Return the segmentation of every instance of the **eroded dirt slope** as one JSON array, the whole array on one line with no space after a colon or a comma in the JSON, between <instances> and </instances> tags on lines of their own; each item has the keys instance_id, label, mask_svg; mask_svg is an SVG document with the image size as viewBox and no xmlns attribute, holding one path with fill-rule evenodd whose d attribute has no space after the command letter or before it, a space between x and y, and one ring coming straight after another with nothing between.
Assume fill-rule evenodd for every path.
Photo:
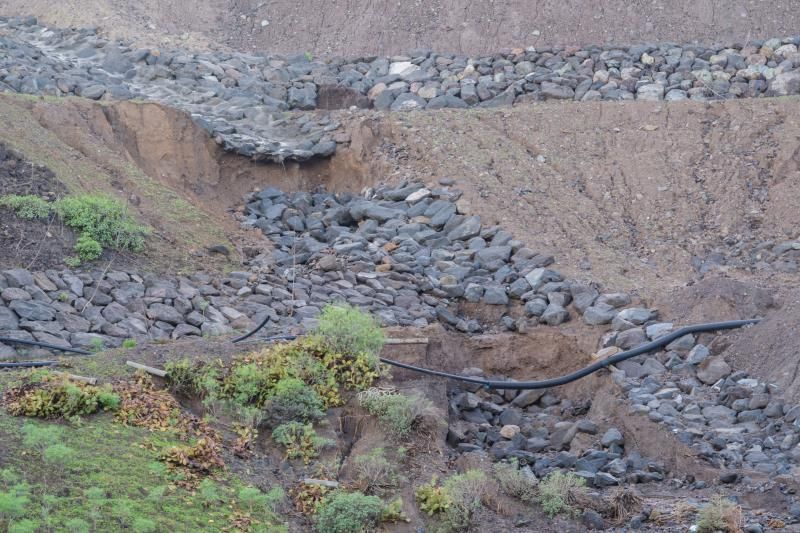
<instances>
[{"instance_id":1,"label":"eroded dirt slope","mask_svg":"<svg viewBox=\"0 0 800 533\"><path fill-rule=\"evenodd\" d=\"M440 178L452 178L464 191L464 209L481 214L486 220L510 228L532 247L554 254L559 268L579 278L584 277L652 297L703 276L719 273L736 278L791 282L796 274L782 263L794 253L775 255L770 251L778 243L798 238L800 198L794 185L800 174L800 122L796 119L800 101L790 98L713 104L695 103L589 103L573 105L542 104L487 111L421 113L395 116L382 123L390 142L382 144L380 160L386 173L399 180L414 176L435 184Z\"/></svg>"},{"instance_id":2,"label":"eroded dirt slope","mask_svg":"<svg viewBox=\"0 0 800 533\"><path fill-rule=\"evenodd\" d=\"M716 43L796 34L800 16L793 0L766 3L747 0L716 0L659 2L654 0L587 2L583 0L498 0L490 2L475 2L467 0L436 0L429 2L396 2L365 0L317 0L302 2L279 0L182 0L130 2L126 0L68 0L55 4L48 0L4 0L0 5L1 15L36 15L53 25L99 26L112 37L131 38L148 45L184 42L210 48L230 46L239 49L294 53L307 51L325 55L380 54L404 53L415 47L431 47L441 52L492 53L503 47L595 44L608 42L627 43L662 41Z\"/></svg>"}]
</instances>

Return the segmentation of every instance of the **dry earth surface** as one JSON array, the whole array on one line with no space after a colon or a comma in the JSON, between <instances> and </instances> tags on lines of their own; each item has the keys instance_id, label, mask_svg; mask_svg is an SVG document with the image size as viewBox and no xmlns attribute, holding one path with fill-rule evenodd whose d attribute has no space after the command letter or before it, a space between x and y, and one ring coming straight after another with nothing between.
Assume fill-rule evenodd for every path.
<instances>
[{"instance_id":1,"label":"dry earth surface","mask_svg":"<svg viewBox=\"0 0 800 533\"><path fill-rule=\"evenodd\" d=\"M47 0L3 0L0 8L5 15L37 15L50 24L61 26L98 26L112 37L130 38L144 44L183 43L193 46L290 53L309 51L316 55L401 54L418 47L432 48L440 52L491 54L503 47L571 45L668 41L684 43L720 43L795 34L800 23L800 18L794 1L758 2L751 0L705 0L699 1L611 0L595 3L587 9L584 0L500 0L478 3L467 0L437 0L429 2L388 2L369 0L317 0L306 2L247 0L145 0L134 2L123 0L66 0L55 4Z\"/></svg>"}]
</instances>

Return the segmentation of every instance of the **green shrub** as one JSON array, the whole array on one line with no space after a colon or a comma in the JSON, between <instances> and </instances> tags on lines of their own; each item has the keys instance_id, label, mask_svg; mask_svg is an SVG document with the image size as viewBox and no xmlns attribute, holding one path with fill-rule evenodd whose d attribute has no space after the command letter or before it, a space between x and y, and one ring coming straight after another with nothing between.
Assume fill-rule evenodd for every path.
<instances>
[{"instance_id":1,"label":"green shrub","mask_svg":"<svg viewBox=\"0 0 800 533\"><path fill-rule=\"evenodd\" d=\"M579 477L572 472L564 473L558 469L550 474L539 483L539 493L538 500L545 512L552 517L558 514L563 513L570 515L574 515L576 511L572 504L573 496L576 491L582 491L586 483L584 479Z\"/></svg>"},{"instance_id":2,"label":"green shrub","mask_svg":"<svg viewBox=\"0 0 800 533\"><path fill-rule=\"evenodd\" d=\"M9 413L15 416L24 416L46 418L67 418L92 414L102 410L114 410L118 408L120 403L119 396L114 393L109 385L101 386L90 385L83 383L73 383L66 379L57 377L44 377L38 381L30 381L19 386L9 389L4 397L5 406Z\"/></svg>"},{"instance_id":3,"label":"green shrub","mask_svg":"<svg viewBox=\"0 0 800 533\"><path fill-rule=\"evenodd\" d=\"M321 533L359 533L374 530L381 515L384 505L380 499L374 496L368 496L358 492L349 493L338 491L324 498L318 507L315 518L315 529Z\"/></svg>"},{"instance_id":4,"label":"green shrub","mask_svg":"<svg viewBox=\"0 0 800 533\"><path fill-rule=\"evenodd\" d=\"M118 200L104 196L85 194L63 198L55 203L55 208L65 225L73 228L81 233L78 244L90 255L99 248L108 247L115 249L139 252L144 248L144 238L148 231L146 227L137 224L133 218L128 214L124 204ZM76 250L81 258L81 253L76 244Z\"/></svg>"},{"instance_id":5,"label":"green shrub","mask_svg":"<svg viewBox=\"0 0 800 533\"><path fill-rule=\"evenodd\" d=\"M407 438L418 426L425 414L432 411L432 404L426 399L418 395L405 395L398 393L384 394L367 390L359 396L361 405L371 414L377 417L386 430L394 437L399 440Z\"/></svg>"},{"instance_id":6,"label":"green shrub","mask_svg":"<svg viewBox=\"0 0 800 533\"><path fill-rule=\"evenodd\" d=\"M497 481L502 492L512 497L524 502L530 502L535 500L538 481L532 472L528 474L519 469L518 459L512 459L510 463L495 463L493 466L494 476Z\"/></svg>"},{"instance_id":7,"label":"green shrub","mask_svg":"<svg viewBox=\"0 0 800 533\"><path fill-rule=\"evenodd\" d=\"M362 354L368 357L368 362L376 369L379 364L378 358L384 343L384 336L379 324L372 316L346 304L329 305L322 310L318 320L318 326L314 333L330 351L348 355Z\"/></svg>"},{"instance_id":8,"label":"green shrub","mask_svg":"<svg viewBox=\"0 0 800 533\"><path fill-rule=\"evenodd\" d=\"M305 464L310 463L312 459L316 458L322 448L330 443L329 440L318 436L311 424L304 424L294 421L278 425L272 432L272 438L278 443L282 445L286 448L287 458L294 459L302 459Z\"/></svg>"},{"instance_id":9,"label":"green shrub","mask_svg":"<svg viewBox=\"0 0 800 533\"><path fill-rule=\"evenodd\" d=\"M286 421L310 422L322 418L325 413L325 405L318 393L298 378L286 378L277 382L272 390L272 395L264 406L265 421L273 426Z\"/></svg>"},{"instance_id":10,"label":"green shrub","mask_svg":"<svg viewBox=\"0 0 800 533\"><path fill-rule=\"evenodd\" d=\"M452 503L445 511L444 525L446 529L457 531L470 529L474 513L482 506L482 502L488 491L489 481L485 473L479 470L469 470L463 474L453 476L446 480L443 486L443 490L449 497Z\"/></svg>"},{"instance_id":11,"label":"green shrub","mask_svg":"<svg viewBox=\"0 0 800 533\"><path fill-rule=\"evenodd\" d=\"M137 533L152 533L158 530L155 522L151 520L141 517L134 519L132 529Z\"/></svg>"},{"instance_id":12,"label":"green shrub","mask_svg":"<svg viewBox=\"0 0 800 533\"><path fill-rule=\"evenodd\" d=\"M700 510L698 516L697 531L700 533L713 533L719 531L727 533L736 533L740 532L743 525L743 519L741 507L721 495L715 495L708 504Z\"/></svg>"},{"instance_id":13,"label":"green shrub","mask_svg":"<svg viewBox=\"0 0 800 533\"><path fill-rule=\"evenodd\" d=\"M91 528L89 523L82 519L77 517L69 520L65 523L66 530L70 533L89 533Z\"/></svg>"},{"instance_id":14,"label":"green shrub","mask_svg":"<svg viewBox=\"0 0 800 533\"><path fill-rule=\"evenodd\" d=\"M12 519L19 517L25 513L26 507L30 501L27 492L27 486L23 485L18 485L5 492L0 492L0 522L7 522Z\"/></svg>"},{"instance_id":15,"label":"green shrub","mask_svg":"<svg viewBox=\"0 0 800 533\"><path fill-rule=\"evenodd\" d=\"M8 533L34 533L39 529L39 524L32 520L26 519L21 521L13 523L9 525Z\"/></svg>"},{"instance_id":16,"label":"green shrub","mask_svg":"<svg viewBox=\"0 0 800 533\"><path fill-rule=\"evenodd\" d=\"M74 247L75 252L77 253L77 257L82 261L93 261L101 256L103 248L96 240L84 233L85 234L80 235Z\"/></svg>"},{"instance_id":17,"label":"green shrub","mask_svg":"<svg viewBox=\"0 0 800 533\"><path fill-rule=\"evenodd\" d=\"M47 218L50 213L50 204L40 197L33 195L6 195L0 197L0 206L10 208L18 217L30 220L40 218Z\"/></svg>"},{"instance_id":18,"label":"green shrub","mask_svg":"<svg viewBox=\"0 0 800 533\"><path fill-rule=\"evenodd\" d=\"M384 505L384 507L381 512L380 519L381 522L410 522L410 519L404 514L402 509L403 505L403 500L399 497L394 500Z\"/></svg>"},{"instance_id":19,"label":"green shrub","mask_svg":"<svg viewBox=\"0 0 800 533\"><path fill-rule=\"evenodd\" d=\"M354 461L355 465L355 476L364 492L371 493L381 492L396 486L398 476L395 467L386 457L384 448L375 448L366 454L357 456Z\"/></svg>"},{"instance_id":20,"label":"green shrub","mask_svg":"<svg viewBox=\"0 0 800 533\"><path fill-rule=\"evenodd\" d=\"M437 485L438 480L435 474L430 482L422 485L415 490L415 498L419 506L421 511L431 516L446 511L453 503L452 499L446 491L441 487Z\"/></svg>"}]
</instances>

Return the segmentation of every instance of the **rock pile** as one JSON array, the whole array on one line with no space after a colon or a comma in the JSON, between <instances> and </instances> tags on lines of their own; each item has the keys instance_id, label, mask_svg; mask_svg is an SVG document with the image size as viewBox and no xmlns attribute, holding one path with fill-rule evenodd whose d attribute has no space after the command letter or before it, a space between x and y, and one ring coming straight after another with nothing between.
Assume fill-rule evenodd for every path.
<instances>
[{"instance_id":1,"label":"rock pile","mask_svg":"<svg viewBox=\"0 0 800 533\"><path fill-rule=\"evenodd\" d=\"M317 60L309 55L269 56L217 52L195 53L175 48L170 50L139 49L100 38L93 29L54 29L39 25L34 17L0 18L0 50L0 89L33 94L74 94L88 98L148 99L186 110L227 149L254 158L280 161L332 155L345 136L336 136L338 124L323 115L287 114L288 110L340 109L352 106L398 111L445 108L490 107L542 100L710 100L800 94L800 37L732 43L720 48L665 43L627 46L507 49L491 56L469 57L414 50L407 56Z\"/></svg>"},{"instance_id":2,"label":"rock pile","mask_svg":"<svg viewBox=\"0 0 800 533\"><path fill-rule=\"evenodd\" d=\"M611 427L602 433L595 422L583 417L590 405L577 405L568 399L559 399L555 391L537 390L520 391L512 390L484 391L479 385L461 384L450 389L450 410L459 420L450 426L447 441L459 451L467 453L486 449L493 460L516 459L521 465L529 465L533 473L540 478L556 469L571 470L586 480L589 486L604 487L626 483L644 483L663 480L665 476L664 464L644 458L637 452L626 453L624 437L618 428ZM483 375L481 369L465 369L463 373L474 377Z\"/></svg>"}]
</instances>

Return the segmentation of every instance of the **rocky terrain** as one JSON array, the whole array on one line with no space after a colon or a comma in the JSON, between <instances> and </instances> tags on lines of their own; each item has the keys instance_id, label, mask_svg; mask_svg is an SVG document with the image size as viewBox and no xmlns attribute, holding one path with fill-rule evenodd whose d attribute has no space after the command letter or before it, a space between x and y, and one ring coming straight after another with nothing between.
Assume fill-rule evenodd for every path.
<instances>
[{"instance_id":1,"label":"rocky terrain","mask_svg":"<svg viewBox=\"0 0 800 533\"><path fill-rule=\"evenodd\" d=\"M715 48L697 46L653 45L515 49L484 57L441 55L429 50L410 51L410 55L317 61L310 53L285 56L270 56L229 53L196 54L185 50L140 48L103 39L93 30L65 30L38 25L35 17L9 18L0 25L7 51L0 79L7 89L32 95L76 95L91 99L148 99L186 110L226 149L258 160L285 161L331 156L346 137L335 135L341 125L323 114L286 114L290 111L358 107L397 111L428 109L504 106L542 100L714 100L800 94L800 37L776 38Z\"/></svg>"},{"instance_id":2,"label":"rocky terrain","mask_svg":"<svg viewBox=\"0 0 800 533\"><path fill-rule=\"evenodd\" d=\"M555 472L574 472L597 501L634 490L637 504L619 516L600 505L582 505L575 515L548 521L533 504L486 507L473 530L578 531L589 529L684 531L701 503L720 493L740 506L741 522L727 531L759 532L800 527L797 475L800 458L800 353L786 334L798 325L796 281L800 251L794 180L800 173L797 115L800 92L800 38L785 20L754 36L735 31L719 45L709 39L622 45L552 37L545 42L503 41L519 48L446 47L397 49L391 37L367 50L352 46L336 58L330 34L310 48L242 50L275 34L276 20L245 1L236 5L237 24L252 30L200 51L189 46L208 34L155 43L123 30L120 41L101 29L58 28L32 16L0 16L0 91L16 94L3 109L26 109L7 120L13 127L42 128L75 151L66 155L30 149L26 135L2 137L0 195L31 194L49 200L96 187L120 198L155 229L149 241L190 252L198 267L177 273L152 260L107 254L93 264L69 268L63 263L77 236L51 219L27 222L0 206L4 251L0 251L0 360L54 359L53 352L13 341L32 341L96 352L95 360L118 364L129 350L149 364L163 366L182 356L228 358L242 351L229 339L266 322L256 338L310 333L327 303L346 302L369 313L387 330L424 346L390 354L407 363L505 383L550 378L644 345L692 322L760 318L762 323L736 331L684 335L658 350L616 364L565 387L519 391L399 372L390 385L424 391L446 415L446 430L430 435L427 453L418 442L401 503L411 522L384 526L390 531L416 531L428 522L414 504L413 487L471 463L515 464L536 483ZM352 429L353 405L331 413L326 430L337 443L339 467L324 481L349 485L356 451L378 446L387 437L379 430ZM260 439L251 463L233 461L232 473L268 485L317 475L311 467L274 459L269 439ZM188 234L196 227L224 225L225 245L184 243L168 231L177 224ZM62 161L86 158L111 176L109 184L81 170L65 172ZM166 190L172 209L197 208L185 219L156 220ZM311 529L309 518L291 512L287 522L298 531ZM75 365L109 378L100 364L76 358ZM222 255L231 263L221 269L205 259ZM134 181L130 167L148 178Z\"/></svg>"}]
</instances>

